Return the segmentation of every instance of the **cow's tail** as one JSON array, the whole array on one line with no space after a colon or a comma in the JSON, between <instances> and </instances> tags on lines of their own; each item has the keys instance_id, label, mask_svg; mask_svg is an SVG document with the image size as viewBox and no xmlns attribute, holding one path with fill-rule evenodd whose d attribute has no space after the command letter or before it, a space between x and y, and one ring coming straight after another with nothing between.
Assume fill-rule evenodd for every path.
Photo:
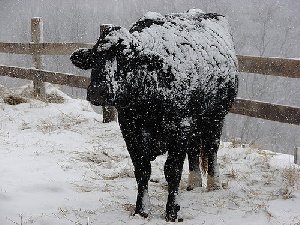
<instances>
[{"instance_id":1,"label":"cow's tail","mask_svg":"<svg viewBox=\"0 0 300 225\"><path fill-rule=\"evenodd\" d=\"M200 161L201 167L203 174L206 174L208 170L208 158L207 154L204 149L205 148L201 148L200 153Z\"/></svg>"}]
</instances>

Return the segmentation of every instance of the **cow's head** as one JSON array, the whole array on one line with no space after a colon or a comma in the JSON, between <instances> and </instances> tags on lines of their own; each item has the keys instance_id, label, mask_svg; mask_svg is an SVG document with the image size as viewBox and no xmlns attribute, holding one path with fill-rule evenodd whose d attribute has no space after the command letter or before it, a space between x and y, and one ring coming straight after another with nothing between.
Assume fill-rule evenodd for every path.
<instances>
[{"instance_id":1,"label":"cow's head","mask_svg":"<svg viewBox=\"0 0 300 225\"><path fill-rule=\"evenodd\" d=\"M108 105L123 106L127 104L128 94L127 86L125 80L126 61L127 59L124 52L128 55L128 44L131 38L129 32L125 28L115 27L109 31L103 39L99 39L97 43L93 49L79 49L74 52L71 57L71 60L74 65L82 69L92 69L91 76L91 82L87 90L87 100L91 102L94 105Z\"/></svg>"},{"instance_id":2,"label":"cow's head","mask_svg":"<svg viewBox=\"0 0 300 225\"><path fill-rule=\"evenodd\" d=\"M93 105L102 106L108 105L119 106L123 106L127 105L128 101L128 86L126 80L126 75L122 61L124 61L122 53L115 50L110 49L109 52L100 52L102 58L97 61L97 66L92 69L91 76L91 80L90 84L87 89L87 100L91 102Z\"/></svg>"}]
</instances>

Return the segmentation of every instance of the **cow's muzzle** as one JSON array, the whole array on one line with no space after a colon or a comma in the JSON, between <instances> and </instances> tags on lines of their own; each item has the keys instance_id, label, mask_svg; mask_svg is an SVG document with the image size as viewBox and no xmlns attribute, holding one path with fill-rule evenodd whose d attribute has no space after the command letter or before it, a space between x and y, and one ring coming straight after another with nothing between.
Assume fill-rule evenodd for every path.
<instances>
[{"instance_id":1,"label":"cow's muzzle","mask_svg":"<svg viewBox=\"0 0 300 225\"><path fill-rule=\"evenodd\" d=\"M107 104L108 93L108 89L106 85L104 84L98 84L92 83L88 86L87 91L87 100L92 104L98 106L103 106Z\"/></svg>"}]
</instances>

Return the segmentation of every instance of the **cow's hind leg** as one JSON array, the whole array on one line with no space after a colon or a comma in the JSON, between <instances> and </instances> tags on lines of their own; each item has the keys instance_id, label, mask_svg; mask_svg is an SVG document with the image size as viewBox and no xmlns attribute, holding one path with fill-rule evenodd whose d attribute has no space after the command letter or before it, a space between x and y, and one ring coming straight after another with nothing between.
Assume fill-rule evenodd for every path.
<instances>
[{"instance_id":1,"label":"cow's hind leg","mask_svg":"<svg viewBox=\"0 0 300 225\"><path fill-rule=\"evenodd\" d=\"M217 161L217 153L219 146L220 142L220 138L222 130L223 120L219 121L220 120L214 120L214 122L207 125L205 128L207 128L205 133L203 136L203 149L205 153L208 160L207 183L207 187L208 191L219 189L220 189L219 170L218 164Z\"/></svg>"},{"instance_id":2,"label":"cow's hind leg","mask_svg":"<svg viewBox=\"0 0 300 225\"><path fill-rule=\"evenodd\" d=\"M200 147L200 145L194 144L192 148L188 153L189 172L188 181L187 191L193 190L196 187L202 187L202 177L199 165Z\"/></svg>"},{"instance_id":3,"label":"cow's hind leg","mask_svg":"<svg viewBox=\"0 0 300 225\"><path fill-rule=\"evenodd\" d=\"M176 149L180 151L176 152L169 151L169 153L165 166L164 171L165 169L165 176L168 183L168 198L166 206L166 221L170 221L175 222L176 219L181 220L181 218L178 218L178 211L180 210L179 199L179 188L181 177L183 165L186 153L180 149Z\"/></svg>"}]
</instances>

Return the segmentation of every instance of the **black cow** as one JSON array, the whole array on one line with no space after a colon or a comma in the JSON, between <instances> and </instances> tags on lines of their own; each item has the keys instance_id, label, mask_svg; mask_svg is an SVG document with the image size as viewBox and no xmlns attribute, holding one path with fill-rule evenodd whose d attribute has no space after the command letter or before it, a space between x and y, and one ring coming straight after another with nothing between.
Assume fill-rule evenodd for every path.
<instances>
[{"instance_id":1,"label":"black cow","mask_svg":"<svg viewBox=\"0 0 300 225\"><path fill-rule=\"evenodd\" d=\"M100 38L93 49L80 49L74 52L71 59L74 64L83 69L92 69L91 76L91 82L87 91L87 98L93 105L111 105L117 108L120 127L135 169L135 174L138 190L135 213L145 217L149 215L148 202L148 183L151 172L151 160L168 151L168 156L164 167L165 177L168 183L168 198L166 206L166 221L176 221L179 209L178 194L184 160L187 153L190 171L188 189L202 185L201 175L199 165L199 156L201 155L203 169L208 172L207 189L217 188L219 184L218 177L217 154L224 118L232 105L237 92L237 62L230 33L225 18L217 14L206 14L199 10L191 10L187 13L171 14L163 16L157 13L148 13L132 26L129 31L120 27L113 27L107 31L104 38Z\"/></svg>"}]
</instances>

